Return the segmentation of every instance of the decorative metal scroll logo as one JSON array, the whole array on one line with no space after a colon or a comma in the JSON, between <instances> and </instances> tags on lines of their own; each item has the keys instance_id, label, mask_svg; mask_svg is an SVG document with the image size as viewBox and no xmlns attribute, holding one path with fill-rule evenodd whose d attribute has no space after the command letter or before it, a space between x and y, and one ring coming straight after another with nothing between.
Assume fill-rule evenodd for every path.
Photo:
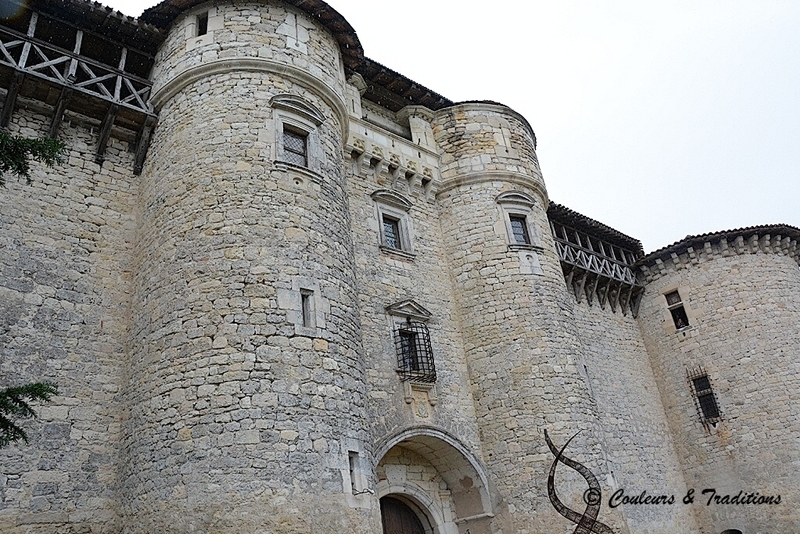
<instances>
[{"instance_id":1,"label":"decorative metal scroll logo","mask_svg":"<svg viewBox=\"0 0 800 534\"><path fill-rule=\"evenodd\" d=\"M595 476L583 465L563 455L564 451L571 441L579 432L573 435L559 451L555 446L545 430L544 434L546 442L555 459L549 471L547 487L549 499L557 512L577 525L574 534L614 534L613 530L596 519L600 509L602 498L601 488ZM583 513L579 514L562 503L556 494L554 482L556 467L560 462L575 470L585 479L589 486L583 495L583 499L587 506Z\"/></svg>"}]
</instances>

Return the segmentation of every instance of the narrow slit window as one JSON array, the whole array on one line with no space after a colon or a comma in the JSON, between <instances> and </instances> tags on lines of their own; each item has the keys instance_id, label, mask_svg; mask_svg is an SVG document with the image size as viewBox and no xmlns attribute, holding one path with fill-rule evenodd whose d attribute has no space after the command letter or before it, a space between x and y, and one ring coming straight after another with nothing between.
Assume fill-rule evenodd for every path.
<instances>
[{"instance_id":1,"label":"narrow slit window","mask_svg":"<svg viewBox=\"0 0 800 534\"><path fill-rule=\"evenodd\" d=\"M303 289L301 292L301 300L302 322L302 326L311 328L315 326L314 323L313 295L313 291Z\"/></svg>"},{"instance_id":2,"label":"narrow slit window","mask_svg":"<svg viewBox=\"0 0 800 534\"><path fill-rule=\"evenodd\" d=\"M526 217L522 216L511 215L509 218L514 241L517 244L530 244L530 238L527 226Z\"/></svg>"},{"instance_id":3,"label":"narrow slit window","mask_svg":"<svg viewBox=\"0 0 800 534\"><path fill-rule=\"evenodd\" d=\"M307 168L308 157L307 159L307 134L284 127L283 138L284 157L286 162Z\"/></svg>"},{"instance_id":4,"label":"narrow slit window","mask_svg":"<svg viewBox=\"0 0 800 534\"><path fill-rule=\"evenodd\" d=\"M208 30L208 12L205 12L197 16L196 24L197 32L197 36L202 36L207 34Z\"/></svg>"},{"instance_id":5,"label":"narrow slit window","mask_svg":"<svg viewBox=\"0 0 800 534\"><path fill-rule=\"evenodd\" d=\"M351 489L351 493L355 494L360 491L357 475L358 469L358 452L354 451L348 451L349 468Z\"/></svg>"},{"instance_id":6,"label":"narrow slit window","mask_svg":"<svg viewBox=\"0 0 800 534\"><path fill-rule=\"evenodd\" d=\"M685 309L678 291L674 291L665 295L666 301L676 329L680 330L681 329L689 326L688 316Z\"/></svg>"}]
</instances>

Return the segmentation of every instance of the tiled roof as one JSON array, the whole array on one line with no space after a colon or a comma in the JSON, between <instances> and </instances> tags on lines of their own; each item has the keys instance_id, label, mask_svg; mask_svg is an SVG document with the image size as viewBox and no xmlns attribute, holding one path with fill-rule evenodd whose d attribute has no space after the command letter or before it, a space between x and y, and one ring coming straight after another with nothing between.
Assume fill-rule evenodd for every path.
<instances>
[{"instance_id":1,"label":"tiled roof","mask_svg":"<svg viewBox=\"0 0 800 534\"><path fill-rule=\"evenodd\" d=\"M547 211L548 217L553 220L575 229L596 237L626 250L634 252L638 256L643 255L643 247L640 241L600 222L579 213L564 206L551 201Z\"/></svg>"},{"instance_id":2,"label":"tiled roof","mask_svg":"<svg viewBox=\"0 0 800 534\"><path fill-rule=\"evenodd\" d=\"M724 238L732 240L740 236L747 239L754 235L766 235L788 237L800 241L800 228L784 224L773 224L747 227L687 236L679 241L651 252L639 260L637 264L649 264L660 258L671 257L672 253L681 254L691 247L695 249L702 248L705 243L718 241Z\"/></svg>"}]
</instances>

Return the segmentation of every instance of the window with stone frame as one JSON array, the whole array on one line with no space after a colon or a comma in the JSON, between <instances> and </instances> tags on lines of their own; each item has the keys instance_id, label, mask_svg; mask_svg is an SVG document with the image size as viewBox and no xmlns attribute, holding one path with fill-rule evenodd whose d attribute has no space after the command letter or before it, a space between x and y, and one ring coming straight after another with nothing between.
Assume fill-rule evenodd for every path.
<instances>
[{"instance_id":1,"label":"window with stone frame","mask_svg":"<svg viewBox=\"0 0 800 534\"><path fill-rule=\"evenodd\" d=\"M676 290L665 294L667 306L673 320L676 329L680 330L689 326L689 320L679 292Z\"/></svg>"},{"instance_id":2,"label":"window with stone frame","mask_svg":"<svg viewBox=\"0 0 800 534\"><path fill-rule=\"evenodd\" d=\"M542 245L540 235L533 224L532 215L536 201L527 194L512 191L498 195L496 201L501 208L508 235L509 247L516 249L542 250Z\"/></svg>"},{"instance_id":3,"label":"window with stone frame","mask_svg":"<svg viewBox=\"0 0 800 534\"><path fill-rule=\"evenodd\" d=\"M415 257L413 247L413 230L409 214L412 205L410 201L398 193L387 190L377 190L371 196L375 202L375 214L378 222L379 242L381 250L406 259L411 259Z\"/></svg>"},{"instance_id":4,"label":"window with stone frame","mask_svg":"<svg viewBox=\"0 0 800 534\"><path fill-rule=\"evenodd\" d=\"M386 306L390 323L396 361L396 370L402 381L413 388L415 383L431 394L431 385L436 381L436 370L430 335L427 324L431 317L430 312L411 298ZM412 390L408 389L406 396L410 395Z\"/></svg>"},{"instance_id":5,"label":"window with stone frame","mask_svg":"<svg viewBox=\"0 0 800 534\"><path fill-rule=\"evenodd\" d=\"M294 95L280 94L272 98L270 102L275 111L274 121L276 134L276 144L275 157L277 162L290 165L297 168L304 168L317 173L321 172L320 164L322 158L319 137L319 127L324 121L324 116L317 108L302 98Z\"/></svg>"},{"instance_id":6,"label":"window with stone frame","mask_svg":"<svg viewBox=\"0 0 800 534\"><path fill-rule=\"evenodd\" d=\"M688 379L690 383L697 409L703 424L715 424L721 419L719 407L709 376L701 367L692 371L688 372Z\"/></svg>"},{"instance_id":7,"label":"window with stone frame","mask_svg":"<svg viewBox=\"0 0 800 534\"><path fill-rule=\"evenodd\" d=\"M536 200L528 194L517 191L509 191L501 194L496 197L500 215L507 232L508 252L518 255L520 274L544 275L544 272L538 256L544 251L541 237L534 223L534 208L537 204Z\"/></svg>"},{"instance_id":8,"label":"window with stone frame","mask_svg":"<svg viewBox=\"0 0 800 534\"><path fill-rule=\"evenodd\" d=\"M208 34L209 11L206 11L197 15L196 20L196 36L202 36Z\"/></svg>"}]
</instances>

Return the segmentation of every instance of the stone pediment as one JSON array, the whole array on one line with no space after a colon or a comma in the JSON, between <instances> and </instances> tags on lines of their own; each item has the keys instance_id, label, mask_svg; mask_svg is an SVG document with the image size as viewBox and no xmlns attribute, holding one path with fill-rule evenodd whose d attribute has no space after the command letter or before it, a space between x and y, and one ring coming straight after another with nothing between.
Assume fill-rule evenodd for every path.
<instances>
[{"instance_id":1,"label":"stone pediment","mask_svg":"<svg viewBox=\"0 0 800 534\"><path fill-rule=\"evenodd\" d=\"M386 311L391 315L410 318L415 320L424 322L430 319L432 315L429 311L412 299L406 299L390 305L386 307Z\"/></svg>"},{"instance_id":2,"label":"stone pediment","mask_svg":"<svg viewBox=\"0 0 800 534\"><path fill-rule=\"evenodd\" d=\"M285 110L295 114L317 125L318 126L324 122L325 118L323 114L314 106L302 98L289 94L278 94L270 100L271 106L277 108Z\"/></svg>"},{"instance_id":3,"label":"stone pediment","mask_svg":"<svg viewBox=\"0 0 800 534\"><path fill-rule=\"evenodd\" d=\"M407 212L410 210L413 205L406 197L396 192L384 189L380 189L372 193L371 196L373 200L382 204L389 205Z\"/></svg>"}]
</instances>

